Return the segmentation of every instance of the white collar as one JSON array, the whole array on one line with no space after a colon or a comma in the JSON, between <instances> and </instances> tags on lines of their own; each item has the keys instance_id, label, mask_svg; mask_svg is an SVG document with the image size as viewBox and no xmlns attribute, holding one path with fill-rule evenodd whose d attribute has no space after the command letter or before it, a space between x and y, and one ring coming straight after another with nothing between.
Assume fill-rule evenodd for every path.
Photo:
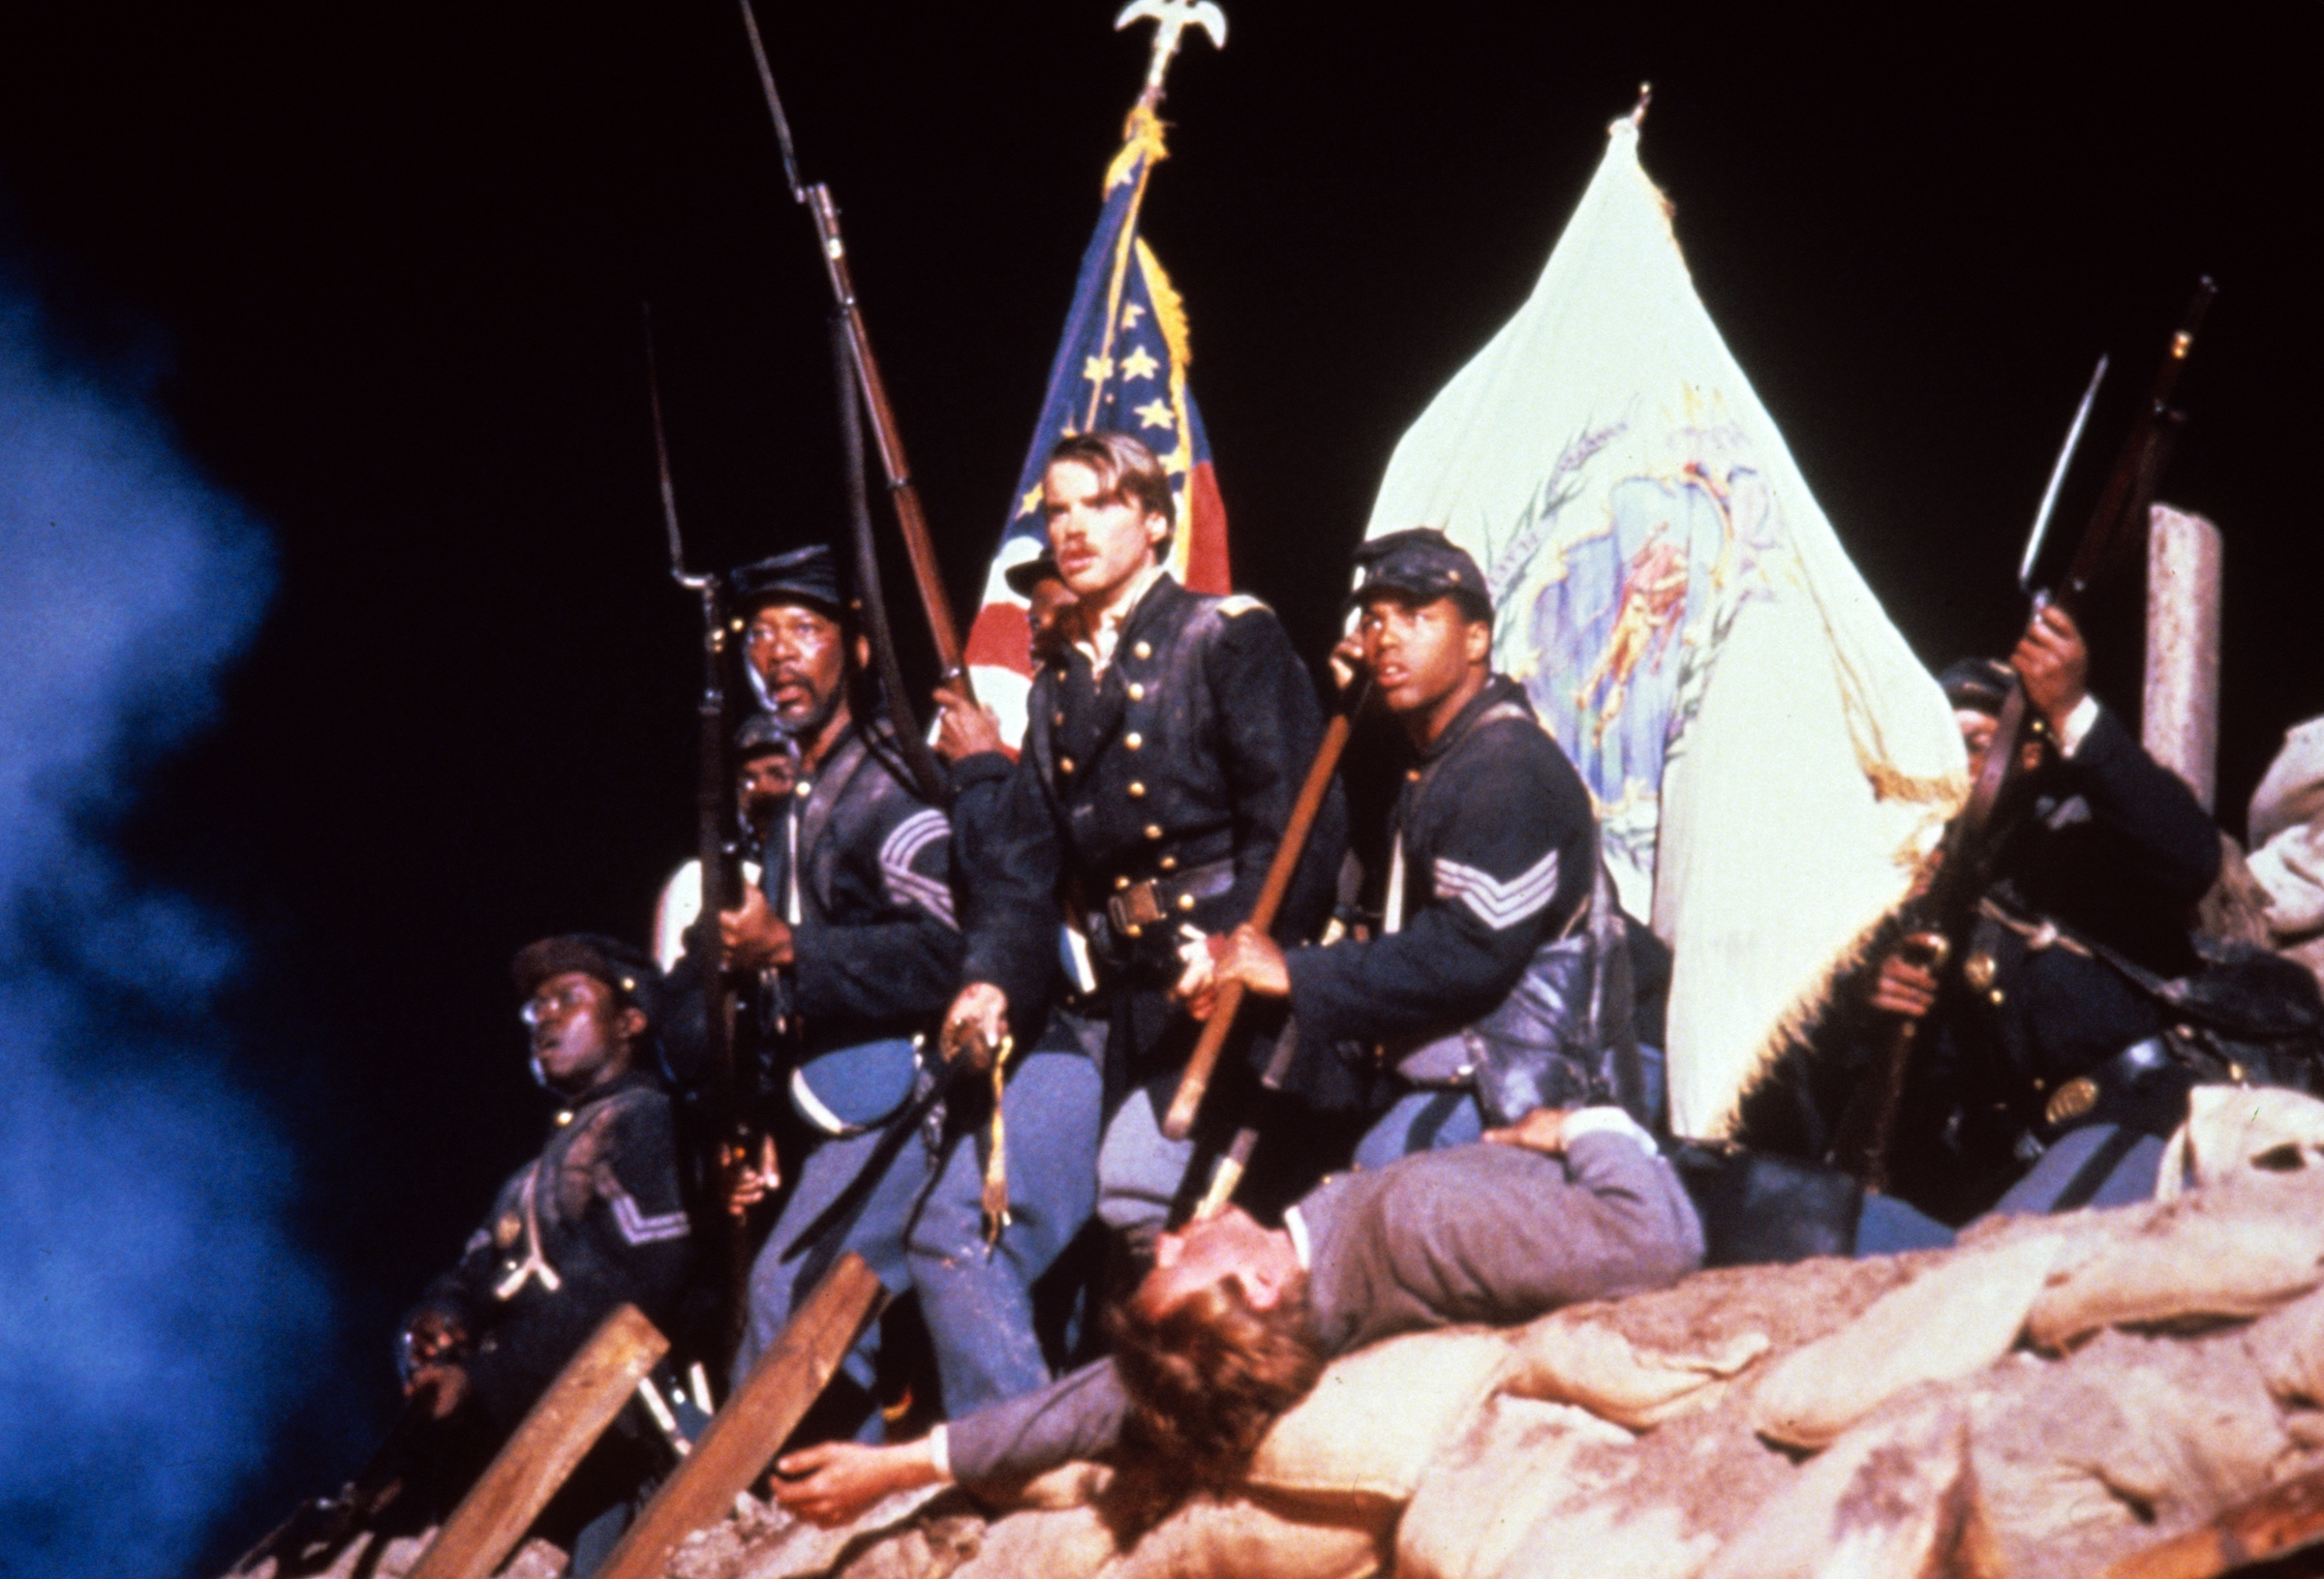
<instances>
[{"instance_id":1,"label":"white collar","mask_svg":"<svg viewBox=\"0 0 2324 1579\"><path fill-rule=\"evenodd\" d=\"M1133 576L1121 597L1109 609L1097 617L1093 630L1086 619L1075 621L1078 628L1072 644L1091 660L1093 677L1102 677L1117 647L1121 629L1130 616L1142 603L1156 582L1168 573L1158 560L1150 558L1147 564Z\"/></svg>"}]
</instances>

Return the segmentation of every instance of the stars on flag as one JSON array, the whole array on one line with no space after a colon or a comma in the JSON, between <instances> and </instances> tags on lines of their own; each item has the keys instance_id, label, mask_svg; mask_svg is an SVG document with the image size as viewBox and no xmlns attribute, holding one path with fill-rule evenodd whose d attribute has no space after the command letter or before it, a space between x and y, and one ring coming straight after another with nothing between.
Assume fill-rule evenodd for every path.
<instances>
[{"instance_id":1,"label":"stars on flag","mask_svg":"<svg viewBox=\"0 0 2324 1579\"><path fill-rule=\"evenodd\" d=\"M1142 345L1134 345L1129 354L1123 358L1120 364L1120 372L1125 379L1152 379L1161 365L1146 347Z\"/></svg>"},{"instance_id":2,"label":"stars on flag","mask_svg":"<svg viewBox=\"0 0 2324 1579\"><path fill-rule=\"evenodd\" d=\"M1121 309L1120 323L1121 328L1126 331L1135 329L1140 319L1145 314L1147 310L1144 304L1132 300Z\"/></svg>"},{"instance_id":3,"label":"stars on flag","mask_svg":"<svg viewBox=\"0 0 2324 1579\"><path fill-rule=\"evenodd\" d=\"M1159 397L1147 405L1134 409L1143 429L1158 428L1173 429L1176 424L1175 414L1167 401Z\"/></svg>"},{"instance_id":4,"label":"stars on flag","mask_svg":"<svg viewBox=\"0 0 2324 1579\"><path fill-rule=\"evenodd\" d=\"M1113 377L1115 365L1111 357L1099 353L1085 358L1083 380L1101 385Z\"/></svg>"},{"instance_id":5,"label":"stars on flag","mask_svg":"<svg viewBox=\"0 0 2324 1579\"><path fill-rule=\"evenodd\" d=\"M1043 499L1043 488L1037 483L1021 498L1019 506L1012 516L1012 520L1021 519L1035 512L1041 506Z\"/></svg>"}]
</instances>

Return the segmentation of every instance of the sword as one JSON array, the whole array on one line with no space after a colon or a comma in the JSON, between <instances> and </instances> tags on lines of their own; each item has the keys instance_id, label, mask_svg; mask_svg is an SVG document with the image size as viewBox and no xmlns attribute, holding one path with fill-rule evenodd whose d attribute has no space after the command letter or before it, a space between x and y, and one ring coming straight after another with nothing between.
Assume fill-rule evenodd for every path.
<instances>
[{"instance_id":1,"label":"sword","mask_svg":"<svg viewBox=\"0 0 2324 1579\"><path fill-rule=\"evenodd\" d=\"M2063 446L2048 479L2022 560L2018 575L2021 591L2034 595L2033 575L2063 483L2081 440L2097 392L2108 368L2108 357L2102 353L2071 422Z\"/></svg>"}]
</instances>

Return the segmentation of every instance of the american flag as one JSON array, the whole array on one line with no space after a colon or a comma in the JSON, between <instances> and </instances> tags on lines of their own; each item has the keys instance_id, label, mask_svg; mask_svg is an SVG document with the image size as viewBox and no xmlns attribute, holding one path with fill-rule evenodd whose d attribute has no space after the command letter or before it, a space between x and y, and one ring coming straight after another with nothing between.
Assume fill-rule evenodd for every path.
<instances>
[{"instance_id":1,"label":"american flag","mask_svg":"<svg viewBox=\"0 0 2324 1579\"><path fill-rule=\"evenodd\" d=\"M1045 396L965 653L979 700L997 713L1005 740L1022 740L1031 673L1025 601L1005 585L1005 570L1038 556L1047 546L1040 489L1046 455L1064 437L1090 431L1124 431L1143 439L1161 458L1171 478L1177 517L1169 568L1191 591L1218 593L1230 592L1226 519L1202 421L1186 380L1191 359L1183 303L1137 228L1149 171L1166 156L1161 122L1143 105L1132 112L1123 144L1108 167L1101 218L1080 266L1072 306L1053 364Z\"/></svg>"}]
</instances>

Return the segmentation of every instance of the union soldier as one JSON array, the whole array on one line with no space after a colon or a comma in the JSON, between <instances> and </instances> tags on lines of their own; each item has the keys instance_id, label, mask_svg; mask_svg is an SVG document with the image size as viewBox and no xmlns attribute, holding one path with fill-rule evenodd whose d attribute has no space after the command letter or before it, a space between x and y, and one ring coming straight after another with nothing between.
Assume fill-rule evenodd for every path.
<instances>
[{"instance_id":1,"label":"union soldier","mask_svg":"<svg viewBox=\"0 0 2324 1579\"><path fill-rule=\"evenodd\" d=\"M784 1158L791 1190L751 1270L747 1325L734 1366L739 1378L778 1337L804 1291L795 1285L815 1246L802 1240L872 1162L886 1125L907 1104L921 1076L917 1046L957 985L961 951L953 899L950 821L915 789L887 721L859 707L851 683L864 669L832 554L819 544L777 556L733 572L732 597L750 679L775 720L797 745L797 779L766 832L760 884L719 919L731 969L758 979L762 1026L750 1064L762 1108L780 1102L790 1112L761 1115L799 1143L800 1155ZM850 1217L821 1230L862 1256L894 1293L910 1287L904 1236L930 1172L927 1146L912 1140L894 1153ZM849 1355L845 1372L870 1400L880 1334L875 1322ZM923 1304L938 1347L987 1315L949 1319L937 1295L924 1291Z\"/></svg>"},{"instance_id":2,"label":"union soldier","mask_svg":"<svg viewBox=\"0 0 2324 1579\"><path fill-rule=\"evenodd\" d=\"M1037 1039L1008 1059L1001 1100L1006 1218L989 1221L985 1188L994 1137L990 1087L964 1089L952 1100L930 1188L912 1222L907 1244L908 1274L933 1321L946 1324L934 1345L945 1410L961 1413L1048 1383L1054 1373L1035 1321L1035 1287L1091 1218L1096 1197L1095 1169L1101 1100L1100 1071L1082 1020L1059 1009ZM954 688L937 689L941 717L935 749L946 759L953 786L953 856L962 919L965 928L1032 926L1047 934L1046 956L1036 938L1009 955L1027 970L1007 988L1012 1001L1033 1010L1055 994L1059 928L1053 900L1015 866L1005 825L1005 798L1014 764L993 714ZM1012 567L1006 579L1028 601L1035 657L1055 653L1060 616L1073 599L1047 557Z\"/></svg>"},{"instance_id":3,"label":"union soldier","mask_svg":"<svg viewBox=\"0 0 2324 1579\"><path fill-rule=\"evenodd\" d=\"M736 816L749 848L762 848L776 815L796 785L796 744L771 714L754 713L735 733ZM683 863L666 881L656 905L654 930L656 960L665 972L673 968L686 950L686 934L699 918L701 903L700 864L697 856ZM761 869L755 859L742 862L742 882L752 886L760 881Z\"/></svg>"},{"instance_id":4,"label":"union soldier","mask_svg":"<svg viewBox=\"0 0 2324 1579\"><path fill-rule=\"evenodd\" d=\"M673 1332L694 1262L688 1220L682 1204L671 1103L648 1069L659 974L643 953L609 938L578 935L544 938L519 951L511 966L536 1077L561 1102L541 1155L510 1176L455 1266L433 1283L404 1325L401 1343L407 1392L425 1402L439 1427L433 1491L414 1499L440 1516L608 1313L627 1301L665 1330ZM616 1431L544 1517L543 1533L568 1547L583 1523L627 1494L657 1464L641 1439Z\"/></svg>"},{"instance_id":5,"label":"union soldier","mask_svg":"<svg viewBox=\"0 0 2324 1579\"><path fill-rule=\"evenodd\" d=\"M1115 1459L1117 1505L1133 1527L1152 1521L1189 1492L1229 1493L1271 1420L1305 1395L1328 1359L1400 1333L1468 1322L1519 1323L1575 1301L1616 1297L1667 1286L1700 1264L1703 1238L1696 1210L1652 1139L1619 1108L1539 1109L1478 1143L1430 1152L1324 1180L1269 1230L1236 1207L1158 1238L1153 1268L1114 1317L1115 1354L1024 1397L943 1425L922 1441L875 1449L832 1443L784 1456L776 1499L813 1521L841 1524L889 1492L952 1480L976 1490L1004 1487L1076 1458Z\"/></svg>"},{"instance_id":6,"label":"union soldier","mask_svg":"<svg viewBox=\"0 0 2324 1579\"><path fill-rule=\"evenodd\" d=\"M2065 612L2045 607L2031 621L2006 668L1983 659L1955 664L1942 678L1977 772L2014 668L2040 732L2024 747L2030 767L1990 868L1994 876L1955 964L1941 977L1908 945L1884 951L1841 1029L1871 1045L1880 1022L1860 1011L1923 1020L1891 1164L1895 1195L1944 1223L1958 1224L1985 1210L2036 1211L2142 1199L2152 1192L2164 1139L2183 1117L2188 1078L2165 1045L2162 1008L2105 956L2162 978L2181 977L2197 967L2186 918L2216 878L2221 859L2217 831L2186 785L2148 756L2126 725L2087 692L2088 652ZM1745 1136L1791 1127L1788 1115L1746 1098Z\"/></svg>"},{"instance_id":7,"label":"union soldier","mask_svg":"<svg viewBox=\"0 0 2324 1579\"><path fill-rule=\"evenodd\" d=\"M1456 1144L1535 1108L1622 1101L1649 1119L1631 1024L1633 988L1624 919L1599 858L1598 832L1587 788L1555 741L1539 725L1520 683L1490 669L1492 607L1476 562L1435 529L1410 529L1372 539L1358 551L1361 652L1387 707L1417 752L1391 818L1391 848L1383 936L1287 951L1247 926L1224 939L1203 993L1231 979L1259 996L1289 999L1300 1036L1348 1049L1364 1065L1386 1058L1391 1105L1356 1152L1359 1165L1376 1168L1409 1151Z\"/></svg>"},{"instance_id":8,"label":"union soldier","mask_svg":"<svg viewBox=\"0 0 2324 1579\"><path fill-rule=\"evenodd\" d=\"M1021 1038L1039 1028L1033 1006L1016 1000L1009 984L1037 976L1055 955L1059 903L1074 913L1088 939L1106 1039L1109 1124L1100 1161L1100 1212L1114 1227L1142 1233L1157 1228L1182 1184L1193 1147L1164 1139L1157 1122L1191 1048L1196 1029L1171 998L1189 941L1228 930L1249 917L1323 728L1313 684L1273 615L1252 598L1201 596L1182 589L1160 562L1173 530L1174 507L1164 469L1148 448L1127 434L1094 433L1066 439L1053 450L1042 487L1051 550L1075 601L1065 644L1033 680L1025 745L1010 782L1004 817L1010 865L1043 899L1029 916L969 926L964 986L946 1018L945 1052L986 1058L1012 1020ZM1336 786L1317 824L1274 932L1288 941L1309 936L1328 912L1345 827Z\"/></svg>"}]
</instances>

